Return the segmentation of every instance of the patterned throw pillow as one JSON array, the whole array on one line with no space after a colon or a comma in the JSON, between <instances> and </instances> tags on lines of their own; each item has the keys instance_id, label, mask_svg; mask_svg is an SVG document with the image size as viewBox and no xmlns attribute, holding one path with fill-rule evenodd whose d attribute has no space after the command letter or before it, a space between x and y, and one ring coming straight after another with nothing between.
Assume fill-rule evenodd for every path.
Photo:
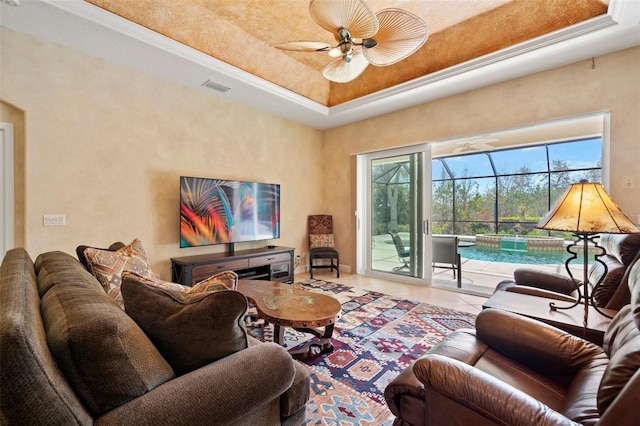
<instances>
[{"instance_id":1,"label":"patterned throw pillow","mask_svg":"<svg viewBox=\"0 0 640 426\"><path fill-rule=\"evenodd\" d=\"M120 292L120 287L122 280L122 273L125 271L132 271L143 277L151 278L153 275L148 263L147 256L139 239L134 239L133 242L115 251L92 248L86 248L84 254L87 260L89 270L97 279L102 285L104 290L122 306L122 298Z\"/></svg>"},{"instance_id":2,"label":"patterned throw pillow","mask_svg":"<svg viewBox=\"0 0 640 426\"><path fill-rule=\"evenodd\" d=\"M150 285L168 290L189 292L188 291L192 288L187 286L176 283L171 282L162 280L154 276L143 276L137 273L137 272L125 270L122 274L122 283L127 278L135 279L148 285Z\"/></svg>"},{"instance_id":3,"label":"patterned throw pillow","mask_svg":"<svg viewBox=\"0 0 640 426\"><path fill-rule=\"evenodd\" d=\"M188 293L201 293L228 290L236 290L238 277L236 273L232 271L225 271L214 275L202 281L191 287L167 281L162 280L154 276L146 277L132 271L124 271L122 274L122 281L128 278L159 288L172 291L178 291Z\"/></svg>"},{"instance_id":4,"label":"patterned throw pillow","mask_svg":"<svg viewBox=\"0 0 640 426\"><path fill-rule=\"evenodd\" d=\"M310 234L310 249L319 248L328 248L326 247L333 248L334 246L334 234Z\"/></svg>"},{"instance_id":5,"label":"patterned throw pillow","mask_svg":"<svg viewBox=\"0 0 640 426\"><path fill-rule=\"evenodd\" d=\"M238 276L235 272L231 271L225 271L214 275L199 282L192 287L191 288L190 292L194 293L210 291L216 291L220 290L220 285L224 286L226 289L235 290L237 289Z\"/></svg>"}]
</instances>

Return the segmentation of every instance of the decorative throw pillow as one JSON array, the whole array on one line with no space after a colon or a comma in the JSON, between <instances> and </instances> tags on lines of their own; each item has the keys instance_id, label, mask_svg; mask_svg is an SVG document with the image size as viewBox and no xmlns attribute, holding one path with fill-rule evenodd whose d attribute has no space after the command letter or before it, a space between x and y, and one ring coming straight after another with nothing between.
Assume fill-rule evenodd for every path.
<instances>
[{"instance_id":1,"label":"decorative throw pillow","mask_svg":"<svg viewBox=\"0 0 640 426\"><path fill-rule=\"evenodd\" d=\"M89 271L89 266L85 254L85 250L88 248L94 248L103 250L116 251L121 248L125 247L125 244L121 242L116 242L112 244L107 248L94 247L86 245L79 245L76 249L76 253L78 258L85 268Z\"/></svg>"},{"instance_id":2,"label":"decorative throw pillow","mask_svg":"<svg viewBox=\"0 0 640 426\"><path fill-rule=\"evenodd\" d=\"M319 248L334 248L334 234L310 234L310 249Z\"/></svg>"},{"instance_id":3,"label":"decorative throw pillow","mask_svg":"<svg viewBox=\"0 0 640 426\"><path fill-rule=\"evenodd\" d=\"M215 291L220 290L220 285L224 286L226 289L235 290L237 289L238 276L235 272L231 271L225 271L214 275L199 282L192 287L191 288L191 292L196 292Z\"/></svg>"},{"instance_id":4,"label":"decorative throw pillow","mask_svg":"<svg viewBox=\"0 0 640 426\"><path fill-rule=\"evenodd\" d=\"M171 290L151 285L139 280L132 274L125 274L121 288L127 314L134 320L150 339L177 374L184 374L248 347L248 337L243 325L243 320L247 307L247 300L241 293L229 290L214 292L193 293Z\"/></svg>"},{"instance_id":5,"label":"decorative throw pillow","mask_svg":"<svg viewBox=\"0 0 640 426\"><path fill-rule=\"evenodd\" d=\"M125 271L132 271L143 277L153 277L152 272L149 266L146 254L140 240L135 238L130 244L115 251L93 248L89 247L85 249L84 254L88 264L90 272L96 277L103 287L106 293L116 300L122 306L122 298L120 292L120 285L122 281L122 273Z\"/></svg>"},{"instance_id":6,"label":"decorative throw pillow","mask_svg":"<svg viewBox=\"0 0 640 426\"><path fill-rule=\"evenodd\" d=\"M127 276L131 275L133 279L137 280L146 284L169 290L178 291L189 292L192 287L180 284L162 280L154 276L143 276L138 273L133 271L126 270L122 272L121 278L123 282Z\"/></svg>"},{"instance_id":7,"label":"decorative throw pillow","mask_svg":"<svg viewBox=\"0 0 640 426\"><path fill-rule=\"evenodd\" d=\"M187 293L198 293L228 290L235 290L237 286L237 274L232 271L227 271L216 274L202 281L191 287L184 285L162 280L154 276L148 277L144 276L132 271L123 271L122 276L122 282L129 274L134 279L149 285L169 290L186 292Z\"/></svg>"}]
</instances>

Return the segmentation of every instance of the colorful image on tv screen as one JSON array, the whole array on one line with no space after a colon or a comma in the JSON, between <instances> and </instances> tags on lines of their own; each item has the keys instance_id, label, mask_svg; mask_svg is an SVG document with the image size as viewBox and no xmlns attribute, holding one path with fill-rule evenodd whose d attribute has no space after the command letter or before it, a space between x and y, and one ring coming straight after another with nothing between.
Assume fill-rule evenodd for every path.
<instances>
[{"instance_id":1,"label":"colorful image on tv screen","mask_svg":"<svg viewBox=\"0 0 640 426\"><path fill-rule=\"evenodd\" d=\"M180 177L180 247L190 247L224 243L231 243L280 238L280 185L272 184L190 177Z\"/></svg>"}]
</instances>

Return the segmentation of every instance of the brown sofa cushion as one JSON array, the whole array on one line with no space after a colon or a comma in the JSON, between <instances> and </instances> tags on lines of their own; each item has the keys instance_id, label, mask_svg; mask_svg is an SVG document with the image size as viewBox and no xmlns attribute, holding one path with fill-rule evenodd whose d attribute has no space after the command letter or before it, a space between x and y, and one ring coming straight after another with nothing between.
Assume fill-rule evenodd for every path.
<instances>
[{"instance_id":1,"label":"brown sofa cushion","mask_svg":"<svg viewBox=\"0 0 640 426\"><path fill-rule=\"evenodd\" d=\"M248 347L247 333L242 324L243 317L247 309L247 300L241 293L230 290L213 292L195 293L173 290L147 284L132 274L125 274L121 288L127 312L145 332L177 373L182 374L192 371L205 365Z\"/></svg>"},{"instance_id":2,"label":"brown sofa cushion","mask_svg":"<svg viewBox=\"0 0 640 426\"><path fill-rule=\"evenodd\" d=\"M93 419L59 369L47 345L46 335L40 312L41 306L34 265L28 253L22 247L7 251L0 270L0 424L5 425L33 424L68 425L88 425L93 423ZM100 292L99 284L95 283Z\"/></svg>"},{"instance_id":3,"label":"brown sofa cushion","mask_svg":"<svg viewBox=\"0 0 640 426\"><path fill-rule=\"evenodd\" d=\"M52 251L41 254L37 257L35 263L35 270L38 277L37 283L40 297L44 297L44 294L57 284L72 281L77 285L81 285L99 291L103 291L101 285L92 274L78 264L78 261L70 255L66 253L58 251ZM60 272L64 270L64 280L60 280Z\"/></svg>"},{"instance_id":4,"label":"brown sofa cushion","mask_svg":"<svg viewBox=\"0 0 640 426\"><path fill-rule=\"evenodd\" d=\"M78 279L77 269L83 269L80 263L74 259L75 269L65 262L43 262L38 275L46 273L57 284L48 290L42 299L42 315L47 333L47 343L60 368L86 406L96 414L103 413L146 393L157 386L173 378L174 374L171 368L144 333L120 307L96 285L90 286ZM59 252L58 256L69 256ZM89 280L95 279L87 274Z\"/></svg>"}]
</instances>

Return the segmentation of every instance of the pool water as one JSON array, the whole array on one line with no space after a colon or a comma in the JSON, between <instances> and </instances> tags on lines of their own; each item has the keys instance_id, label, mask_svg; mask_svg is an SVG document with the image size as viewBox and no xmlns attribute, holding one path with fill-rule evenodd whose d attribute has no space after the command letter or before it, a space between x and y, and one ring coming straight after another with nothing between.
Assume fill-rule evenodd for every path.
<instances>
[{"instance_id":1,"label":"pool water","mask_svg":"<svg viewBox=\"0 0 640 426\"><path fill-rule=\"evenodd\" d=\"M547 252L533 251L529 252L515 251L503 251L493 248L472 246L470 247L459 247L459 252L461 257L469 259L496 262L523 264L553 264L551 265L563 264L571 256L565 250L557 252ZM571 262L582 262L582 256L580 256ZM590 256L590 263L593 261L592 256Z\"/></svg>"}]
</instances>

